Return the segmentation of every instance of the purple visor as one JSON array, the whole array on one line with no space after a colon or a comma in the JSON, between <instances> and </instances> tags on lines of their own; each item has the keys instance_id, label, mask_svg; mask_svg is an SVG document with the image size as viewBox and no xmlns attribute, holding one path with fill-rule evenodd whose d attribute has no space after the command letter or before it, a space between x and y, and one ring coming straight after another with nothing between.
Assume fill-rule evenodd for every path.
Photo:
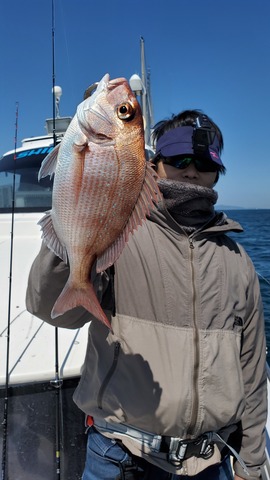
<instances>
[{"instance_id":1,"label":"purple visor","mask_svg":"<svg viewBox=\"0 0 270 480\"><path fill-rule=\"evenodd\" d=\"M156 155L160 153L162 156L167 157L179 155L198 155L194 152L193 143L193 138L194 128L191 126L184 126L172 129L168 131L158 139L156 146ZM216 134L212 144L207 147L201 156L215 162L221 166L223 166L219 153L219 142Z\"/></svg>"}]
</instances>

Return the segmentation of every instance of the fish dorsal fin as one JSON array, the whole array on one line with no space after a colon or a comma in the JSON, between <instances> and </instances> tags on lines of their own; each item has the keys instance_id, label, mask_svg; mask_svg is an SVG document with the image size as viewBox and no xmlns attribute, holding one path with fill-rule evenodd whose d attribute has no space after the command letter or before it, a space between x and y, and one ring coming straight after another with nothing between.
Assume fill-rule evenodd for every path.
<instances>
[{"instance_id":1,"label":"fish dorsal fin","mask_svg":"<svg viewBox=\"0 0 270 480\"><path fill-rule=\"evenodd\" d=\"M40 170L39 171L38 180L49 175L50 175L51 178L53 174L54 174L57 162L58 152L60 147L60 143L45 157L41 164Z\"/></svg>"},{"instance_id":2,"label":"fish dorsal fin","mask_svg":"<svg viewBox=\"0 0 270 480\"><path fill-rule=\"evenodd\" d=\"M98 273L107 269L118 259L123 250L125 245L128 241L129 235L133 233L143 222L150 213L150 210L154 208L156 203L162 199L162 195L159 189L157 182L158 176L154 170L152 165L146 162L146 172L144 182L140 193L133 211L129 218L123 231L111 246L109 246L97 260L96 269Z\"/></svg>"},{"instance_id":3,"label":"fish dorsal fin","mask_svg":"<svg viewBox=\"0 0 270 480\"><path fill-rule=\"evenodd\" d=\"M47 211L43 217L39 220L38 225L40 225L42 230L42 238L44 242L48 247L51 250L67 264L68 264L68 258L66 248L63 246L58 238L54 228L51 215L51 211Z\"/></svg>"}]
</instances>

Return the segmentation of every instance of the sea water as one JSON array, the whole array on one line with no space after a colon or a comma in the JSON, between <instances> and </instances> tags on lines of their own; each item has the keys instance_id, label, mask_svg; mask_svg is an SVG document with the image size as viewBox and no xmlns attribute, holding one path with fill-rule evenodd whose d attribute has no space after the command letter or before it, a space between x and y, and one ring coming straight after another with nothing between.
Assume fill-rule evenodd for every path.
<instances>
[{"instance_id":1,"label":"sea water","mask_svg":"<svg viewBox=\"0 0 270 480\"><path fill-rule=\"evenodd\" d=\"M268 362L270 365L270 209L243 209L241 210L224 210L228 217L239 222L244 229L244 232L239 234L231 234L229 235L243 246L253 262L260 281L262 300L263 300L265 320L266 336L268 355Z\"/></svg>"}]
</instances>

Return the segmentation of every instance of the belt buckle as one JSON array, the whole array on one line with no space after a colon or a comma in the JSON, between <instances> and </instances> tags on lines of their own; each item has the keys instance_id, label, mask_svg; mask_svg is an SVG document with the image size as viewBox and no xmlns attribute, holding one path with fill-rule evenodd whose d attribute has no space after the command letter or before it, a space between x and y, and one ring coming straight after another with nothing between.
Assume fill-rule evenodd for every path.
<instances>
[{"instance_id":1,"label":"belt buckle","mask_svg":"<svg viewBox=\"0 0 270 480\"><path fill-rule=\"evenodd\" d=\"M185 453L186 449L186 442L178 437L172 437L170 443L170 445L168 457L170 463L177 467L181 468ZM181 448L181 453L180 451Z\"/></svg>"},{"instance_id":2,"label":"belt buckle","mask_svg":"<svg viewBox=\"0 0 270 480\"><path fill-rule=\"evenodd\" d=\"M181 467L183 460L184 460L193 456L200 457L207 459L213 455L214 451L214 447L213 443L209 439L207 434L201 436L196 439L192 439L182 440L176 437L171 438L169 457L169 460L173 465Z\"/></svg>"}]
</instances>

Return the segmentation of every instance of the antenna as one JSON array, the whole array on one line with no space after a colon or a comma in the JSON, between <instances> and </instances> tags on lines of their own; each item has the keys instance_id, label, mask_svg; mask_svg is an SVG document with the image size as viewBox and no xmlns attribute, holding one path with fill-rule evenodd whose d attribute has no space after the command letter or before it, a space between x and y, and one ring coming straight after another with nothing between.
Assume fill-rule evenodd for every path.
<instances>
[{"instance_id":1,"label":"antenna","mask_svg":"<svg viewBox=\"0 0 270 480\"><path fill-rule=\"evenodd\" d=\"M145 51L144 43L144 39L142 36L140 39L141 69L141 75L142 83L144 87L142 94L142 110L145 122L145 141L147 145L151 145L151 136L150 127L151 127L150 123L153 118L151 105L150 90L150 73L147 74L146 70Z\"/></svg>"}]
</instances>

